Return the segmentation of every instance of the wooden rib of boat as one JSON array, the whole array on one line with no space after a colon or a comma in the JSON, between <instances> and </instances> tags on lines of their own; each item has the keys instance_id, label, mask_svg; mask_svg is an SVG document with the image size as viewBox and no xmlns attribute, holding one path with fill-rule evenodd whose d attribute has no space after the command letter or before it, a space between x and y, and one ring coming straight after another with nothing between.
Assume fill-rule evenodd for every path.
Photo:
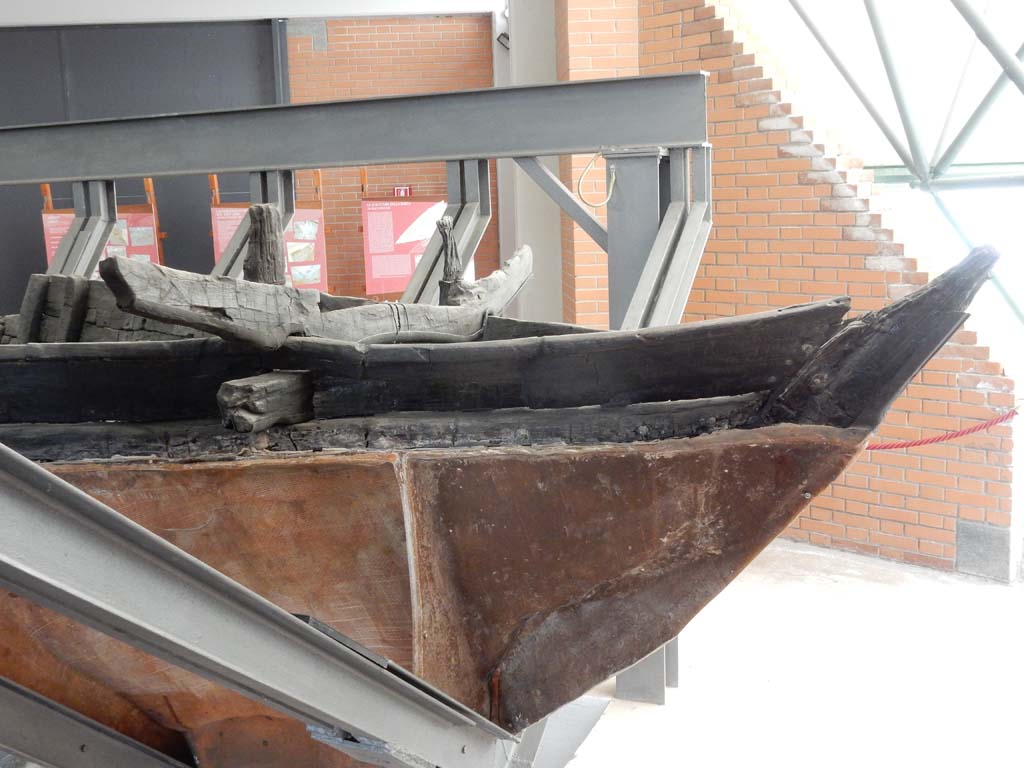
<instances>
[{"instance_id":1,"label":"wooden rib of boat","mask_svg":"<svg viewBox=\"0 0 1024 768\"><path fill-rule=\"evenodd\" d=\"M446 314L442 330L394 328L393 343L296 335L327 326L366 329L391 308L261 285L261 296L303 312L289 333L266 332L275 322L232 310L236 287L219 280L198 321L193 293L169 315L140 285L173 285L179 277L106 262L104 284L52 277L35 279L17 322L22 343L0 345L0 440L132 519L294 614L308 615L394 661L511 731L520 731L671 639L852 460L895 396L962 323L965 309L997 258L990 249L977 249L959 266L883 310L844 321L849 302L837 299L762 314L631 332L593 332L580 327L504 320L466 304ZM13 595L4 595L0 624L0 674L172 755L194 754L201 766L344 766L348 759L310 738L302 726L252 701ZM451 341L451 317L466 341ZM358 321L327 314L363 312Z\"/></svg>"}]
</instances>

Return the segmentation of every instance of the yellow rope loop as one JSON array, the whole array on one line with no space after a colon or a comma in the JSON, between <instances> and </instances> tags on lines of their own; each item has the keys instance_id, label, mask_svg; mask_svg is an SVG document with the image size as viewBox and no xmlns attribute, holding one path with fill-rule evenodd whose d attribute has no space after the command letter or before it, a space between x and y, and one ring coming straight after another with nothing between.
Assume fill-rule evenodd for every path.
<instances>
[{"instance_id":1,"label":"yellow rope loop","mask_svg":"<svg viewBox=\"0 0 1024 768\"><path fill-rule=\"evenodd\" d=\"M582 184L586 177L592 169L597 159L602 154L597 151L591 158L577 182L577 196L583 203L592 208L599 208L605 206L609 202L614 191L616 178L616 171L614 163L610 167L610 179L607 194L604 199L596 203L587 200L582 191Z\"/></svg>"}]
</instances>

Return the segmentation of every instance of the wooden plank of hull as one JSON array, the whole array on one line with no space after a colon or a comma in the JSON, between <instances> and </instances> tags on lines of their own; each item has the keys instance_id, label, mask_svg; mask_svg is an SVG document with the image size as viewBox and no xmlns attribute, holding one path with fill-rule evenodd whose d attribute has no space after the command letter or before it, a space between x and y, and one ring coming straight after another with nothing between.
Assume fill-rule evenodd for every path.
<instances>
[{"instance_id":1,"label":"wooden plank of hull","mask_svg":"<svg viewBox=\"0 0 1024 768\"><path fill-rule=\"evenodd\" d=\"M286 349L304 352L296 358L293 367L312 367L321 370L313 404L319 419L402 410L472 410L519 407L552 408L594 404L619 404L733 395L778 388L836 331L849 305L845 299L837 299L767 313L638 331L577 334L448 345L371 346L363 353L325 340L291 339Z\"/></svg>"},{"instance_id":2,"label":"wooden plank of hull","mask_svg":"<svg viewBox=\"0 0 1024 768\"><path fill-rule=\"evenodd\" d=\"M314 373L314 415L319 419L409 410L453 411L519 407L548 408L690 399L771 390L786 382L836 329L848 306L845 300L834 300L762 314L633 332L590 333L454 344L363 345L312 338L288 338L279 352L263 353L243 349L216 338L164 342L35 344L0 346L0 423L25 422L70 423L88 421L150 422L218 417L216 393L220 383L277 369L310 370Z\"/></svg>"},{"instance_id":3,"label":"wooden plank of hull","mask_svg":"<svg viewBox=\"0 0 1024 768\"><path fill-rule=\"evenodd\" d=\"M85 464L52 466L62 477L286 609L312 615L370 648L411 668L427 680L509 728L522 728L669 639L818 493L852 458L864 432L812 426L779 426L628 446L420 450L181 464ZM232 743L238 728L254 734L253 718L278 718L253 703L66 620L3 611L4 631L27 631L59 660L151 713L160 725L185 729L192 737ZM293 733L267 753L267 766L285 766L306 743ZM220 753L208 763L215 768L238 765Z\"/></svg>"},{"instance_id":4,"label":"wooden plank of hull","mask_svg":"<svg viewBox=\"0 0 1024 768\"><path fill-rule=\"evenodd\" d=\"M120 342L8 345L0 347L0 423L21 422L69 423L95 421L143 422L217 417L216 393L223 381L255 375L270 369L265 360L249 351L234 350L219 339L192 339L180 341Z\"/></svg>"}]
</instances>

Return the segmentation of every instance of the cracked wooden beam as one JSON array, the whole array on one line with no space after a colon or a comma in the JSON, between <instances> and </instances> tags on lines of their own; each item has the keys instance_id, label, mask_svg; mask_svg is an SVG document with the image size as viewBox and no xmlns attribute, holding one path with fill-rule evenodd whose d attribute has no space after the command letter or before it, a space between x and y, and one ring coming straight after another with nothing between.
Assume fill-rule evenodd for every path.
<instances>
[{"instance_id":1,"label":"cracked wooden beam","mask_svg":"<svg viewBox=\"0 0 1024 768\"><path fill-rule=\"evenodd\" d=\"M312 377L308 371L274 371L269 373L225 382L218 390L217 399L224 426L239 432L261 432L275 425L291 425L311 420L313 416L312 396L313 392Z\"/></svg>"}]
</instances>

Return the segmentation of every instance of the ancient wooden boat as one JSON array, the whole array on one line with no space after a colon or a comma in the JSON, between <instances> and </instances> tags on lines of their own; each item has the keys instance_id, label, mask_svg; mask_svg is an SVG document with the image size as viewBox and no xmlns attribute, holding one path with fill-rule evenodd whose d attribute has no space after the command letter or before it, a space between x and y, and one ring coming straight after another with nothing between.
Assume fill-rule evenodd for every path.
<instances>
[{"instance_id":1,"label":"ancient wooden boat","mask_svg":"<svg viewBox=\"0 0 1024 768\"><path fill-rule=\"evenodd\" d=\"M851 461L892 400L962 323L965 309L996 259L993 251L979 248L957 267L885 309L848 320L844 298L733 318L621 333L502 319L487 306L497 291L507 301L507 275L453 307L434 307L410 326L403 307L178 274L114 260L103 263L104 283L41 275L31 285L20 315L6 323L11 342L0 347L0 441L290 612L310 616L407 669L510 732L520 731L671 639ZM348 758L309 738L301 723L14 595L2 596L0 674L170 755L194 755L201 766L346 766ZM328 326L363 335L349 340L323 337Z\"/></svg>"}]
</instances>

